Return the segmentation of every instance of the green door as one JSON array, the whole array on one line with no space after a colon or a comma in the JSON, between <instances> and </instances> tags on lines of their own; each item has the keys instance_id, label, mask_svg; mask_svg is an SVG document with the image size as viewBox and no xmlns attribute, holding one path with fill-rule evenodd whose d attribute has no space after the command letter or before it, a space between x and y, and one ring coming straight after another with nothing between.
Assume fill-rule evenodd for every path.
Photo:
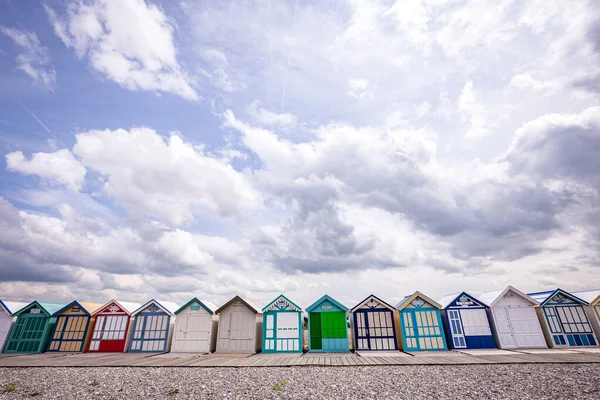
<instances>
[{"instance_id":1,"label":"green door","mask_svg":"<svg viewBox=\"0 0 600 400\"><path fill-rule=\"evenodd\" d=\"M311 312L309 316L310 326L310 348L314 350L322 350L322 334L321 313L315 312Z\"/></svg>"},{"instance_id":2,"label":"green door","mask_svg":"<svg viewBox=\"0 0 600 400\"><path fill-rule=\"evenodd\" d=\"M346 317L344 312L327 312L322 314L322 338L345 338L347 333Z\"/></svg>"},{"instance_id":3,"label":"green door","mask_svg":"<svg viewBox=\"0 0 600 400\"><path fill-rule=\"evenodd\" d=\"M17 318L5 351L7 353L34 353L43 351L42 345L44 344L44 332L49 318L43 314L23 314Z\"/></svg>"}]
</instances>

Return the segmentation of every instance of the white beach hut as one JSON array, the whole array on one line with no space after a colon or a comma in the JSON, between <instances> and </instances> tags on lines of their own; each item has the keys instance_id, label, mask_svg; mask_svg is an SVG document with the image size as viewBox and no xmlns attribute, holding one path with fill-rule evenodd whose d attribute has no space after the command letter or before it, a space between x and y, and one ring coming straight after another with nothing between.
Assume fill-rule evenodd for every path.
<instances>
[{"instance_id":1,"label":"white beach hut","mask_svg":"<svg viewBox=\"0 0 600 400\"><path fill-rule=\"evenodd\" d=\"M539 306L538 302L524 293L509 285L505 290L484 293L478 297L479 300L490 307L489 311L496 336L496 342L500 348L504 349L527 348L547 348L546 340L536 313L535 307Z\"/></svg>"},{"instance_id":2,"label":"white beach hut","mask_svg":"<svg viewBox=\"0 0 600 400\"><path fill-rule=\"evenodd\" d=\"M207 301L201 301L197 298L193 298L187 303L175 312L176 318L171 351L176 352L210 353L213 321L217 316L213 313L217 308L215 305Z\"/></svg>"},{"instance_id":3,"label":"white beach hut","mask_svg":"<svg viewBox=\"0 0 600 400\"><path fill-rule=\"evenodd\" d=\"M236 296L214 311L219 317L216 351L218 353L254 353L260 350L261 343L262 313L258 307L249 301L244 299L239 296Z\"/></svg>"}]
</instances>

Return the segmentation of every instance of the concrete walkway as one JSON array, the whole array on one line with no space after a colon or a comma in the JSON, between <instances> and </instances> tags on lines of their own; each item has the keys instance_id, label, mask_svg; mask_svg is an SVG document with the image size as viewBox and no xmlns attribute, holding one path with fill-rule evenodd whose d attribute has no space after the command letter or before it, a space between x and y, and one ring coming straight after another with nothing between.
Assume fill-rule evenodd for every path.
<instances>
[{"instance_id":1,"label":"concrete walkway","mask_svg":"<svg viewBox=\"0 0 600 400\"><path fill-rule=\"evenodd\" d=\"M82 354L52 353L26 355L0 354L0 367L112 367L116 366L139 367L269 367L310 366L402 365L453 365L539 363L600 363L600 348L580 349L508 350L468 350L408 353L387 351L379 353L375 352L345 353L246 354L149 353L86 353Z\"/></svg>"}]
</instances>

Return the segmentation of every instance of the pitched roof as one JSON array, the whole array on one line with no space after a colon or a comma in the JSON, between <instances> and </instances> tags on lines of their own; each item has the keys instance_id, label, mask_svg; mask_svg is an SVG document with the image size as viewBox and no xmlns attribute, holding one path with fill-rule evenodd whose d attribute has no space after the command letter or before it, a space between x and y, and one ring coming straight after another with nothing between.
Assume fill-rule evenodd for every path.
<instances>
[{"instance_id":1,"label":"pitched roof","mask_svg":"<svg viewBox=\"0 0 600 400\"><path fill-rule=\"evenodd\" d=\"M91 315L95 311L101 307L102 307L102 303L83 302L79 302L75 300L58 310L53 313L53 316L57 316L70 308L76 305L80 307L86 314Z\"/></svg>"},{"instance_id":2,"label":"pitched roof","mask_svg":"<svg viewBox=\"0 0 600 400\"><path fill-rule=\"evenodd\" d=\"M100 313L106 310L107 307L114 303L115 304L122 309L128 314L131 314L136 310L141 307L141 304L137 303L125 302L120 302L116 300L113 299L104 304L93 312L92 315L95 315Z\"/></svg>"},{"instance_id":3,"label":"pitched roof","mask_svg":"<svg viewBox=\"0 0 600 400\"><path fill-rule=\"evenodd\" d=\"M339 308L344 311L348 311L348 308L343 305L328 295L326 294L323 296L308 307L306 308L306 312L309 312L316 308L316 307L324 301L328 300Z\"/></svg>"},{"instance_id":4,"label":"pitched roof","mask_svg":"<svg viewBox=\"0 0 600 400\"><path fill-rule=\"evenodd\" d=\"M282 294L281 294L278 296L264 307L263 307L262 311L264 312L270 307L277 301L281 298L285 299L288 303L297 309L297 311L302 311L302 308L297 305L284 295Z\"/></svg>"},{"instance_id":5,"label":"pitched roof","mask_svg":"<svg viewBox=\"0 0 600 400\"><path fill-rule=\"evenodd\" d=\"M240 297L241 296L236 295L231 299L216 310L214 312L217 314L221 313L221 312L234 302L236 301L240 301L256 314L262 314L262 311L253 303Z\"/></svg>"},{"instance_id":6,"label":"pitched roof","mask_svg":"<svg viewBox=\"0 0 600 400\"><path fill-rule=\"evenodd\" d=\"M452 303L456 300L463 296L463 295L469 298L479 305L479 306L489 308L486 304L481 301L476 297L468 293L463 291L463 292L451 294L445 296L440 299L439 304L441 305L442 309L445 309Z\"/></svg>"},{"instance_id":7,"label":"pitched roof","mask_svg":"<svg viewBox=\"0 0 600 400\"><path fill-rule=\"evenodd\" d=\"M581 299L582 299L591 304L598 302L600 302L600 289L597 289L593 290L589 290L585 291L575 292L572 294L574 295Z\"/></svg>"},{"instance_id":8,"label":"pitched roof","mask_svg":"<svg viewBox=\"0 0 600 400\"><path fill-rule=\"evenodd\" d=\"M365 299L360 302L349 311L353 312L358 309L364 304L372 298L378 302L386 308L390 309L391 311L395 311L395 309L393 306L374 295L372 294L368 296Z\"/></svg>"},{"instance_id":9,"label":"pitched roof","mask_svg":"<svg viewBox=\"0 0 600 400\"><path fill-rule=\"evenodd\" d=\"M33 307L37 307L41 309L49 316L51 316L57 311L64 307L64 304L44 302L33 301L20 309L14 312L13 311L13 315L19 316L20 315L29 309Z\"/></svg>"},{"instance_id":10,"label":"pitched roof","mask_svg":"<svg viewBox=\"0 0 600 400\"><path fill-rule=\"evenodd\" d=\"M578 303L585 305L590 305L586 301L574 295L559 288L558 289L547 291L529 293L529 297L530 296L540 303L540 306L543 306L548 303L551 299L555 297L555 295L559 294L572 300Z\"/></svg>"},{"instance_id":11,"label":"pitched roof","mask_svg":"<svg viewBox=\"0 0 600 400\"><path fill-rule=\"evenodd\" d=\"M405 308L409 303L418 297L422 298L433 306L439 309L442 309L441 305L434 300L423 294L418 291L416 291L411 295L406 297L396 305L396 310L401 310Z\"/></svg>"},{"instance_id":12,"label":"pitched roof","mask_svg":"<svg viewBox=\"0 0 600 400\"><path fill-rule=\"evenodd\" d=\"M130 314L132 315L136 315L138 314L151 304L153 303L165 313L171 315L180 307L175 304L176 303L168 302L160 302L154 299L151 300L144 304L132 313Z\"/></svg>"},{"instance_id":13,"label":"pitched roof","mask_svg":"<svg viewBox=\"0 0 600 400\"><path fill-rule=\"evenodd\" d=\"M18 311L29 304L24 302L4 301L0 300L0 303L3 308L11 315L17 311Z\"/></svg>"},{"instance_id":14,"label":"pitched roof","mask_svg":"<svg viewBox=\"0 0 600 400\"><path fill-rule=\"evenodd\" d=\"M510 291L516 294L530 303L535 306L539 305L539 302L535 299L510 285L508 285L505 289L498 291L492 291L481 294L478 298L483 302L492 308L496 304L499 299L503 297L506 293Z\"/></svg>"},{"instance_id":15,"label":"pitched roof","mask_svg":"<svg viewBox=\"0 0 600 400\"><path fill-rule=\"evenodd\" d=\"M194 297L184 305L179 308L179 309L175 311L175 314L178 314L189 306L193 303L197 303L198 304L211 314L214 314L214 311L216 308L212 303L208 302L203 302L198 299L198 298Z\"/></svg>"}]
</instances>

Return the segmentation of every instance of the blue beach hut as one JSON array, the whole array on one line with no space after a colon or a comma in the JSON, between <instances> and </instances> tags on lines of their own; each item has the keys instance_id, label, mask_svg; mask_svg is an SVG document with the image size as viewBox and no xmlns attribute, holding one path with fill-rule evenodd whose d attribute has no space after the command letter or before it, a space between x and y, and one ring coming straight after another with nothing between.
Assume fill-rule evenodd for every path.
<instances>
[{"instance_id":1,"label":"blue beach hut","mask_svg":"<svg viewBox=\"0 0 600 400\"><path fill-rule=\"evenodd\" d=\"M531 297L540 303L539 309L537 310L539 319L546 322L542 326L546 325L548 329L546 336L547 341L554 347L566 347L597 346L598 342L585 311L584 307L590 306L587 302L559 288L558 289L549 291L530 293Z\"/></svg>"},{"instance_id":2,"label":"blue beach hut","mask_svg":"<svg viewBox=\"0 0 600 400\"><path fill-rule=\"evenodd\" d=\"M347 308L328 295L325 295L318 300L306 309L308 313L309 347L309 352L345 352L349 351L347 322L346 318Z\"/></svg>"},{"instance_id":3,"label":"blue beach hut","mask_svg":"<svg viewBox=\"0 0 600 400\"><path fill-rule=\"evenodd\" d=\"M134 319L132 332L130 341L129 352L165 352L170 350L170 342L175 315L174 312L178 310L179 306L174 303L154 300L151 300L130 315Z\"/></svg>"},{"instance_id":4,"label":"blue beach hut","mask_svg":"<svg viewBox=\"0 0 600 400\"><path fill-rule=\"evenodd\" d=\"M428 297L417 291L411 295L406 297L397 304L400 330L399 335L400 340L403 350L408 352L415 351L424 351L447 350L446 340L440 312L442 306Z\"/></svg>"},{"instance_id":5,"label":"blue beach hut","mask_svg":"<svg viewBox=\"0 0 600 400\"><path fill-rule=\"evenodd\" d=\"M354 307L351 310L354 329L354 345L356 350L397 350L397 343L394 319L395 308L372 294Z\"/></svg>"},{"instance_id":6,"label":"blue beach hut","mask_svg":"<svg viewBox=\"0 0 600 400\"><path fill-rule=\"evenodd\" d=\"M463 292L461 293L444 296L439 302L445 312L442 315L450 348L459 349L473 349L496 348L496 343L491 328L487 313L488 306L467 293Z\"/></svg>"}]
</instances>

